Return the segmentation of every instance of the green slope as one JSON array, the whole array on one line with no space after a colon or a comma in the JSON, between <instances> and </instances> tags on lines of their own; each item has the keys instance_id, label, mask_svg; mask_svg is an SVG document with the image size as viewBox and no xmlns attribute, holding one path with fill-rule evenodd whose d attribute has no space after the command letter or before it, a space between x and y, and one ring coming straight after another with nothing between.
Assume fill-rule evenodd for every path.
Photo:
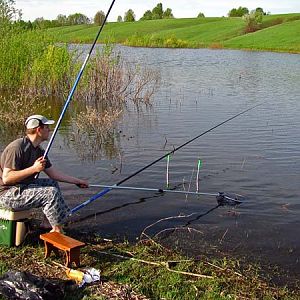
<instances>
[{"instance_id":1,"label":"green slope","mask_svg":"<svg viewBox=\"0 0 300 300\"><path fill-rule=\"evenodd\" d=\"M121 44L129 37L136 34L144 35L167 31L173 31L175 32L183 28L188 28L192 26L221 21L221 18L192 18L188 19L172 19L156 20L132 22L112 23L107 23L99 39L100 43L109 39ZM78 25L76 26L68 26L49 29L49 32L53 34L59 41L66 42L92 42L97 34L99 27L94 25Z\"/></svg>"},{"instance_id":2,"label":"green slope","mask_svg":"<svg viewBox=\"0 0 300 300\"><path fill-rule=\"evenodd\" d=\"M206 46L210 46L211 43L216 42L222 42L233 37L241 35L243 30L244 22L239 18L231 18L233 19L225 18L220 18L218 21L209 23L193 25L188 27L181 28L174 30L166 30L160 31L155 35L157 35L163 38L166 38L173 35L177 38L196 44Z\"/></svg>"},{"instance_id":3,"label":"green slope","mask_svg":"<svg viewBox=\"0 0 300 300\"><path fill-rule=\"evenodd\" d=\"M300 19L295 21L285 23L264 29L251 34L249 34L233 38L229 40L224 43L224 47L229 48L247 49L266 50L276 51L295 52L300 53Z\"/></svg>"},{"instance_id":4,"label":"green slope","mask_svg":"<svg viewBox=\"0 0 300 300\"><path fill-rule=\"evenodd\" d=\"M106 24L98 42L102 43L108 41L128 45L154 47L192 47L196 48L202 47L248 49L282 51L300 53L300 14L286 14L282 15L276 15L264 16L262 25L263 29L254 33L244 34L245 22L242 18L202 18L170 19L132 22L110 23ZM76 25L49 29L49 31L58 41L62 42L91 43L94 39L100 27L93 25Z\"/></svg>"}]
</instances>

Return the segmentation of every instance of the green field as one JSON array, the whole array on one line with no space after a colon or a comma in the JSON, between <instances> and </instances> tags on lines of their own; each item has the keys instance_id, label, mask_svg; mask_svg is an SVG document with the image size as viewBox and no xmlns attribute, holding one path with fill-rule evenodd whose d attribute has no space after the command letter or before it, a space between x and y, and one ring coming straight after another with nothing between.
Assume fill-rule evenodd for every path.
<instances>
[{"instance_id":1,"label":"green field","mask_svg":"<svg viewBox=\"0 0 300 300\"><path fill-rule=\"evenodd\" d=\"M206 47L217 48L224 48L278 51L300 53L300 13L295 14L275 15L264 16L262 25L262 29L252 33L245 34L245 21L241 18L200 18L178 19L166 19L160 20L140 21L129 23L110 23L106 24L98 42L103 43L107 41L132 46L161 47L175 47L198 48ZM91 43L94 39L98 31L98 27L94 25L76 25L49 29L49 32L55 36L58 41L69 43Z\"/></svg>"},{"instance_id":2,"label":"green field","mask_svg":"<svg viewBox=\"0 0 300 300\"><path fill-rule=\"evenodd\" d=\"M237 48L259 50L264 50L290 52L300 53L300 20L296 20L298 21L289 22L279 25L267 28L252 34L248 34L243 36L236 37L226 41L223 45L227 48Z\"/></svg>"}]
</instances>

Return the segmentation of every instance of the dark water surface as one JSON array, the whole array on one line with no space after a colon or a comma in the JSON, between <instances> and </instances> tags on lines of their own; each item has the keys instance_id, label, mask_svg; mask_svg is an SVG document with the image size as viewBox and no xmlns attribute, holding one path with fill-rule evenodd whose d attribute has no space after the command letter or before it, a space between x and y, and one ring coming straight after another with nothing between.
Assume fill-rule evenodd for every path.
<instances>
[{"instance_id":1,"label":"dark water surface","mask_svg":"<svg viewBox=\"0 0 300 300\"><path fill-rule=\"evenodd\" d=\"M198 232L179 229L168 236L162 234L166 239L174 242L176 246L193 255L201 255L208 242L215 250L228 252L239 257L244 256L257 259L267 264L275 264L294 277L300 276L300 241L299 237L300 211L299 183L300 179L300 56L288 54L198 49L190 50L127 48L120 49L125 60L160 71L162 83L153 100L153 108L140 116L132 111L125 115L120 125L120 148L122 159L122 166L120 175L120 157L110 160L103 158L93 162L80 160L74 147L67 146L65 142L68 126L63 127L59 137L55 142L50 154L53 163L66 172L87 178L90 183L112 185L177 146L226 119L256 104L263 103L262 105L207 134L175 153L170 162L170 181L171 185L195 191L197 159L201 159L203 163L200 173L200 191L214 193L220 191L236 193L245 196L245 202L237 207L220 207L201 217L200 215L215 207L217 203L214 197L203 196L199 197L169 194L159 195L147 192L125 191L113 191L80 211L80 217L94 215L71 226L88 231L94 231L105 237L118 236L133 239L139 237L144 228L162 218L197 213L191 217L172 219L158 223L146 232L151 236L165 229L185 225L190 221L189 226ZM124 183L127 186L166 188L166 161L164 160ZM100 189L79 190L75 187L63 185L64 194L72 207L98 192ZM90 145L82 145L81 152Z\"/></svg>"}]
</instances>

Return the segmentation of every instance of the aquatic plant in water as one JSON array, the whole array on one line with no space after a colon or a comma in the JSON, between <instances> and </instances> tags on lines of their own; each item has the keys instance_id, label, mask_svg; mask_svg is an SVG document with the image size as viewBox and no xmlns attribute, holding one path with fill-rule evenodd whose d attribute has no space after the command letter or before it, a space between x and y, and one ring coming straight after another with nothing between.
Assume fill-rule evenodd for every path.
<instances>
[{"instance_id":1,"label":"aquatic plant in water","mask_svg":"<svg viewBox=\"0 0 300 300\"><path fill-rule=\"evenodd\" d=\"M129 64L123 61L118 53L114 53L110 47L105 47L102 52L98 52L89 65L75 96L77 103L82 103L79 106L80 112L74 114L72 129L72 143L78 154L81 159L93 160L104 155L110 158L116 157L120 152L117 125L119 119L125 110L132 108L141 111L144 107L148 107L152 104L150 100L158 85L160 79L158 74L153 71L130 66ZM84 149L81 148L84 144Z\"/></svg>"}]
</instances>

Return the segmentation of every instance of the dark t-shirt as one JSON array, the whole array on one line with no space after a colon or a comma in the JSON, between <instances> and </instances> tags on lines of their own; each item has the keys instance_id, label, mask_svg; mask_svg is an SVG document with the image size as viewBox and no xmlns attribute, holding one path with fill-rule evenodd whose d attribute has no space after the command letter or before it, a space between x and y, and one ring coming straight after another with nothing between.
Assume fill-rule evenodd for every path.
<instances>
[{"instance_id":1,"label":"dark t-shirt","mask_svg":"<svg viewBox=\"0 0 300 300\"><path fill-rule=\"evenodd\" d=\"M34 147L30 140L26 137L22 137L10 143L4 150L1 156L0 163L0 193L9 188L9 186L4 186L2 179L2 173L5 168L9 168L15 170L22 170L32 166L36 160L44 154L44 150L40 146ZM34 174L17 183L19 184L28 184L34 181L35 174ZM51 162L47 159L46 165L45 169L51 167Z\"/></svg>"}]
</instances>

